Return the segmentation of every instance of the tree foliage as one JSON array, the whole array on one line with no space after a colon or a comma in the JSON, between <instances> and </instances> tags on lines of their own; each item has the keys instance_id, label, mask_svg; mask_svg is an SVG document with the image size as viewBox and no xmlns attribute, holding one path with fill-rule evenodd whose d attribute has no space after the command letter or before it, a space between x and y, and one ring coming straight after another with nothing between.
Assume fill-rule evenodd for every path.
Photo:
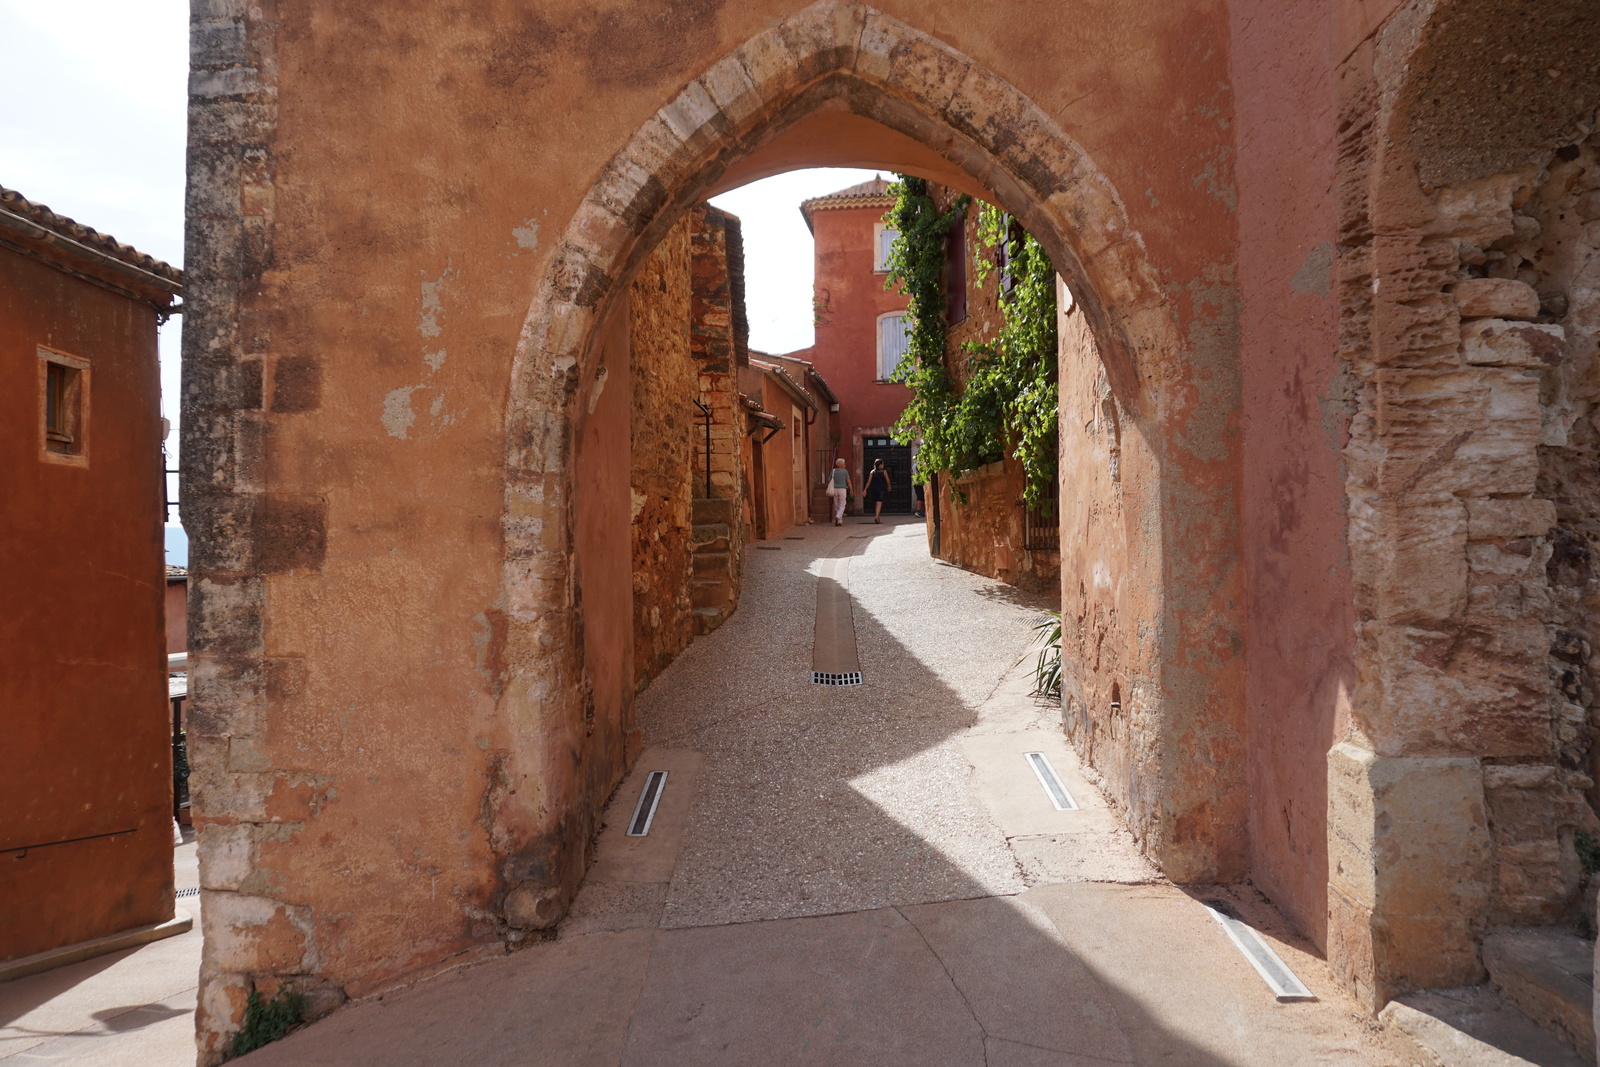
<instances>
[{"instance_id":1,"label":"tree foliage","mask_svg":"<svg viewBox=\"0 0 1600 1067\"><path fill-rule=\"evenodd\" d=\"M937 471L961 472L1014 454L1025 474L1024 503L1037 511L1056 481L1058 405L1055 272L1042 247L997 207L980 203L972 246L977 287L1000 286L1001 329L993 339L963 344L964 383L953 374L946 353L945 249L949 229L971 200L963 195L946 211L938 211L923 179L903 175L889 187L897 202L886 218L899 232L888 256L889 282L909 297L907 351L894 377L912 389L913 397L895 428L898 438L920 440L916 477L922 479Z\"/></svg>"}]
</instances>

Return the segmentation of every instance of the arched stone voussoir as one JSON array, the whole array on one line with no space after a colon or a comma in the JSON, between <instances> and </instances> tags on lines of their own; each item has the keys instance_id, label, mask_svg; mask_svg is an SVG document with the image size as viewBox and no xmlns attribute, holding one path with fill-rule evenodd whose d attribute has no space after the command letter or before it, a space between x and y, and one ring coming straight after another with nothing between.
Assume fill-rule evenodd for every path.
<instances>
[{"instance_id":1,"label":"arched stone voussoir","mask_svg":"<svg viewBox=\"0 0 1600 1067\"><path fill-rule=\"evenodd\" d=\"M823 0L764 30L706 68L642 123L602 169L558 238L524 322L510 382L501 605L523 639L529 615L539 617L538 654L508 657L503 702L514 715L521 701L537 699L550 751L528 759L540 767L583 737L582 698L572 679L582 672L585 615L574 573L573 443L584 412L572 401L592 359L601 325L654 240L736 159L754 152L783 130L824 108L845 108L930 146L1006 205L1046 246L1060 270L1075 277L1089 324L1126 405L1141 408L1139 359L1174 360L1185 348L1173 313L1162 314L1161 287L1113 187L1082 147L1016 87L941 40L866 5ZM567 818L606 799L584 795L585 785L563 772L552 778L544 836L564 834ZM1134 321L1113 312L1107 302L1128 302L1139 311ZM553 871L545 888L568 885L567 872Z\"/></svg>"},{"instance_id":2,"label":"arched stone voussoir","mask_svg":"<svg viewBox=\"0 0 1600 1067\"><path fill-rule=\"evenodd\" d=\"M839 3L834 0L822 0L786 19L767 33L775 33L792 60L794 74L801 84L834 70L849 69L855 65L864 25L871 9L859 3Z\"/></svg>"},{"instance_id":3,"label":"arched stone voussoir","mask_svg":"<svg viewBox=\"0 0 1600 1067\"><path fill-rule=\"evenodd\" d=\"M916 105L927 114L942 116L964 82L976 72L973 62L946 45L889 16L874 11L867 17L853 71L868 83L887 90Z\"/></svg>"}]
</instances>

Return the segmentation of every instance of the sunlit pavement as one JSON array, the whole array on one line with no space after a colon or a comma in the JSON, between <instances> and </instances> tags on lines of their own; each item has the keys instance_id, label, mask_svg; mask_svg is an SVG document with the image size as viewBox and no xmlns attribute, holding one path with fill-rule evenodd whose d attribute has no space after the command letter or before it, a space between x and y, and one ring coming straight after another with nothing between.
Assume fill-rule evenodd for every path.
<instances>
[{"instance_id":1,"label":"sunlit pavement","mask_svg":"<svg viewBox=\"0 0 1600 1067\"><path fill-rule=\"evenodd\" d=\"M6 983L0 983L0 1060L6 1067L47 1064L75 1067L168 1067L192 1067L195 1060L193 1016L202 948L197 898L179 900L179 908L196 916L193 928L187 933ZM180 890L199 886L192 835L176 854L176 887Z\"/></svg>"}]
</instances>

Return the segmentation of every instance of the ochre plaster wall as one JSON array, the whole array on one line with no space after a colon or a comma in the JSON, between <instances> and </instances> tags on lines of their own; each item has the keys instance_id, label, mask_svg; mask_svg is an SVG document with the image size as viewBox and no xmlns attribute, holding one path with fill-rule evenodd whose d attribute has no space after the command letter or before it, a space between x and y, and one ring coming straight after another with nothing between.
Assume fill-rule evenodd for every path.
<instances>
[{"instance_id":1,"label":"ochre plaster wall","mask_svg":"<svg viewBox=\"0 0 1600 1067\"><path fill-rule=\"evenodd\" d=\"M1140 634L1141 621L1156 613L1149 600L1160 562L1139 550L1144 538L1137 524L1157 492L1154 450L1112 391L1086 317L1066 284L1057 282L1060 415L1062 640L1063 644L1063 719L1068 737L1110 785L1113 797L1133 797L1139 789L1139 763L1157 758L1151 750L1156 735L1151 716L1159 703L1159 648Z\"/></svg>"},{"instance_id":2,"label":"ochre plaster wall","mask_svg":"<svg viewBox=\"0 0 1600 1067\"><path fill-rule=\"evenodd\" d=\"M1327 880L1326 777L1313 769L1344 730L1355 677L1351 572L1345 541L1343 447L1348 435L1350 386L1338 360L1334 255L1336 240L1334 24L1339 17L1332 6L1236 0L1232 7L1233 80L1236 114L1239 332L1242 384L1239 560L1244 569L1248 608L1244 640L1249 652L1248 707L1251 876L1315 942L1325 941Z\"/></svg>"},{"instance_id":3,"label":"ochre plaster wall","mask_svg":"<svg viewBox=\"0 0 1600 1067\"><path fill-rule=\"evenodd\" d=\"M0 478L5 487L0 524L0 706L5 709L6 738L0 749L0 849L40 846L0 857L0 962L173 917L171 738L166 696L159 400L155 309L7 249L0 251ZM42 346L88 363L85 462L62 462L44 450Z\"/></svg>"},{"instance_id":4,"label":"ochre plaster wall","mask_svg":"<svg viewBox=\"0 0 1600 1067\"><path fill-rule=\"evenodd\" d=\"M173 581L169 579L165 585L164 604L166 650L169 655L186 651L187 645L187 581Z\"/></svg>"},{"instance_id":5,"label":"ochre plaster wall","mask_svg":"<svg viewBox=\"0 0 1600 1067\"><path fill-rule=\"evenodd\" d=\"M575 483L575 562L583 610L585 708L583 713L586 744L578 751L589 776L588 795L609 796L640 746L640 733L633 723L633 697L636 686L633 657L634 645L633 543L631 517L631 410L630 369L631 309L623 305L602 333L600 366L606 372L592 388L576 444L574 469L582 474ZM587 827L574 826L568 832L586 839L569 843L576 855L587 858L588 837L598 828L597 811Z\"/></svg>"},{"instance_id":6,"label":"ochre plaster wall","mask_svg":"<svg viewBox=\"0 0 1600 1067\"><path fill-rule=\"evenodd\" d=\"M1220 0L1144 7L1085 0L1043 23L1002 4L885 2L885 15L770 0L744 5L486 3L461 13L407 1L357 15L301 0L267 0L241 19L230 4L196 4L189 263L197 284L185 329L185 517L193 542L194 747L207 943L199 1020L207 1056L215 1058L251 984L279 975L307 988L362 992L503 946L558 916L581 870L587 829L613 775L621 722L602 730L583 694L590 591L574 581L576 449L603 348L592 341L645 256L730 159L756 155L787 107L853 108L936 146L1021 216L1073 282L1102 343L1110 386L1145 439L1161 485L1126 505L1141 541L1127 632L1149 634L1151 734L1120 797L1147 848L1177 878L1233 878L1245 872L1240 742L1240 573L1218 546L1233 543L1238 389L1234 329L1231 121L1226 12ZM695 79L751 38L749 91L698 88L654 119ZM794 97L805 78L842 71L820 97Z\"/></svg>"}]
</instances>

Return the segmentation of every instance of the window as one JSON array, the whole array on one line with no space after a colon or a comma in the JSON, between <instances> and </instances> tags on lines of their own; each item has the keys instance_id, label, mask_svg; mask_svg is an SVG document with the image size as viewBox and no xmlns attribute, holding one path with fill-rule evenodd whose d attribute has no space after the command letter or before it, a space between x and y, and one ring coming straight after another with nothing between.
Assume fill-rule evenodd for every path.
<instances>
[{"instance_id":1,"label":"window","mask_svg":"<svg viewBox=\"0 0 1600 1067\"><path fill-rule=\"evenodd\" d=\"M37 350L41 363L42 419L42 446L47 456L81 459L86 456L87 433L86 404L88 362L43 348Z\"/></svg>"},{"instance_id":2,"label":"window","mask_svg":"<svg viewBox=\"0 0 1600 1067\"><path fill-rule=\"evenodd\" d=\"M967 315L967 285L965 220L963 215L957 214L947 235L945 272L946 294L946 323L952 325L965 321Z\"/></svg>"},{"instance_id":3,"label":"window","mask_svg":"<svg viewBox=\"0 0 1600 1067\"><path fill-rule=\"evenodd\" d=\"M890 380L907 351L910 331L909 319L904 312L897 312L881 316L878 320L878 332L877 347L878 351L877 378L880 382Z\"/></svg>"},{"instance_id":4,"label":"window","mask_svg":"<svg viewBox=\"0 0 1600 1067\"><path fill-rule=\"evenodd\" d=\"M888 268L888 259L892 246L898 235L898 230L878 223L875 230L873 271L878 272L886 272Z\"/></svg>"}]
</instances>

